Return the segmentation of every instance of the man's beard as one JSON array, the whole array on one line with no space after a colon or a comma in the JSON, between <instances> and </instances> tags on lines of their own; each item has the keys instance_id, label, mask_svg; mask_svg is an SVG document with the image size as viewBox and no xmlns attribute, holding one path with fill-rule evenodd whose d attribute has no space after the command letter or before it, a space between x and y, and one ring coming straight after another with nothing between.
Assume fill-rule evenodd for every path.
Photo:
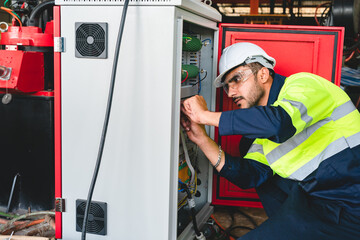
<instances>
[{"instance_id":1,"label":"man's beard","mask_svg":"<svg viewBox=\"0 0 360 240\"><path fill-rule=\"evenodd\" d=\"M250 108L254 106L258 106L261 99L264 96L265 92L256 81L255 84L253 88L249 90L250 93L248 98L246 98L243 96L241 96L233 97L233 102L234 102L240 109L242 104L239 102L244 99L247 104L248 104L246 108ZM239 98L241 100L237 103L235 103Z\"/></svg>"}]
</instances>

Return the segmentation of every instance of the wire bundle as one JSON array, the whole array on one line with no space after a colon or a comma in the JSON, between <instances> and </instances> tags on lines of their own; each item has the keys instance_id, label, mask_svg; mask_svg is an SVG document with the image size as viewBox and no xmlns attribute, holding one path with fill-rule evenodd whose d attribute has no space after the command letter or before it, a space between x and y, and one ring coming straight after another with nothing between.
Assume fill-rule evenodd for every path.
<instances>
[{"instance_id":1,"label":"wire bundle","mask_svg":"<svg viewBox=\"0 0 360 240\"><path fill-rule=\"evenodd\" d=\"M22 20L21 22L20 18L12 9L4 7L0 7L0 9L8 13L15 18L18 22L20 26L21 28L22 26ZM6 3L5 1L4 6Z\"/></svg>"}]
</instances>

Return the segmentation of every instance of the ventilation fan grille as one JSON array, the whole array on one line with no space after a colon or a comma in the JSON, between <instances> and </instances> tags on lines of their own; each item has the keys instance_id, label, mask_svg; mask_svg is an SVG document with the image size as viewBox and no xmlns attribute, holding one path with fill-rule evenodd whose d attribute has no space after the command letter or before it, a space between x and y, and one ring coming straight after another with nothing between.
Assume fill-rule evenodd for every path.
<instances>
[{"instance_id":1,"label":"ventilation fan grille","mask_svg":"<svg viewBox=\"0 0 360 240\"><path fill-rule=\"evenodd\" d=\"M76 37L76 43L75 45L76 49L75 53L76 57L91 58L107 58L107 23L75 23L75 27L76 31L75 35Z\"/></svg>"},{"instance_id":2,"label":"ventilation fan grille","mask_svg":"<svg viewBox=\"0 0 360 240\"><path fill-rule=\"evenodd\" d=\"M91 233L101 235L106 235L106 228L107 204L102 202L93 202L95 201L91 202L89 211L87 229L87 233ZM76 231L81 232L83 224L86 205L86 201L84 200L76 200Z\"/></svg>"}]
</instances>

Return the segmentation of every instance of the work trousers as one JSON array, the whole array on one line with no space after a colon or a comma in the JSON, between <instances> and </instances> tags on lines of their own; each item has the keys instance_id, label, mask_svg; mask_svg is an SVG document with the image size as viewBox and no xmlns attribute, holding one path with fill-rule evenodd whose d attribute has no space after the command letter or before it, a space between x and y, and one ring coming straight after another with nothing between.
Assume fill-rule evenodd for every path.
<instances>
[{"instance_id":1,"label":"work trousers","mask_svg":"<svg viewBox=\"0 0 360 240\"><path fill-rule=\"evenodd\" d=\"M237 240L338 240L342 239L351 240L360 240L360 217L355 216L335 204L325 200L311 197L302 189L296 181L285 179L275 175L274 178L256 189L266 212L269 218L263 224Z\"/></svg>"}]
</instances>

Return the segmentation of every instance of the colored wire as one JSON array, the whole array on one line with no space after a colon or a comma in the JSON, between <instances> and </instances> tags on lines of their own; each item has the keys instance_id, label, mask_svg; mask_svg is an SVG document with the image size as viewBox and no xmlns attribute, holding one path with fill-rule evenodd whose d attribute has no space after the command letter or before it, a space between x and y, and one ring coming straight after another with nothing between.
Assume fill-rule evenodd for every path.
<instances>
[{"instance_id":1,"label":"colored wire","mask_svg":"<svg viewBox=\"0 0 360 240\"><path fill-rule=\"evenodd\" d=\"M12 11L11 9L4 7L0 7L1 10L5 11L14 17L19 23L20 27L22 27L22 23L20 19L17 15L17 14Z\"/></svg>"},{"instance_id":2,"label":"colored wire","mask_svg":"<svg viewBox=\"0 0 360 240\"><path fill-rule=\"evenodd\" d=\"M207 71L205 70L200 70L205 72L205 75L202 79L197 82L191 85L193 86L204 80L207 76ZM198 78L200 79L200 77ZM200 76L200 75L199 74L199 76Z\"/></svg>"},{"instance_id":3,"label":"colored wire","mask_svg":"<svg viewBox=\"0 0 360 240\"><path fill-rule=\"evenodd\" d=\"M184 70L186 72L186 76L184 80L181 81L181 83L183 83L187 80L189 73L188 75L188 71Z\"/></svg>"},{"instance_id":4,"label":"colored wire","mask_svg":"<svg viewBox=\"0 0 360 240\"><path fill-rule=\"evenodd\" d=\"M9 0L6 0L4 3L4 7L6 7L6 5Z\"/></svg>"},{"instance_id":5,"label":"colored wire","mask_svg":"<svg viewBox=\"0 0 360 240\"><path fill-rule=\"evenodd\" d=\"M226 233L226 229L217 221L213 214L210 215L212 216L210 216L219 227L222 231ZM229 235L229 239L232 240L236 240L234 237L230 236Z\"/></svg>"},{"instance_id":6,"label":"colored wire","mask_svg":"<svg viewBox=\"0 0 360 240\"><path fill-rule=\"evenodd\" d=\"M355 49L353 52L352 50L352 52L345 60L345 62L348 62L354 55L356 51Z\"/></svg>"},{"instance_id":7,"label":"colored wire","mask_svg":"<svg viewBox=\"0 0 360 240\"><path fill-rule=\"evenodd\" d=\"M2 212L0 212L0 216L6 217L9 218L14 218L18 216L18 215L11 214Z\"/></svg>"},{"instance_id":8,"label":"colored wire","mask_svg":"<svg viewBox=\"0 0 360 240\"><path fill-rule=\"evenodd\" d=\"M207 38L207 39L202 40L202 42L209 41L211 44L211 39Z\"/></svg>"},{"instance_id":9,"label":"colored wire","mask_svg":"<svg viewBox=\"0 0 360 240\"><path fill-rule=\"evenodd\" d=\"M208 44L211 44L211 39L207 38L207 39L202 40L203 45L206 46ZM207 42L208 42L209 43L207 43Z\"/></svg>"}]
</instances>

